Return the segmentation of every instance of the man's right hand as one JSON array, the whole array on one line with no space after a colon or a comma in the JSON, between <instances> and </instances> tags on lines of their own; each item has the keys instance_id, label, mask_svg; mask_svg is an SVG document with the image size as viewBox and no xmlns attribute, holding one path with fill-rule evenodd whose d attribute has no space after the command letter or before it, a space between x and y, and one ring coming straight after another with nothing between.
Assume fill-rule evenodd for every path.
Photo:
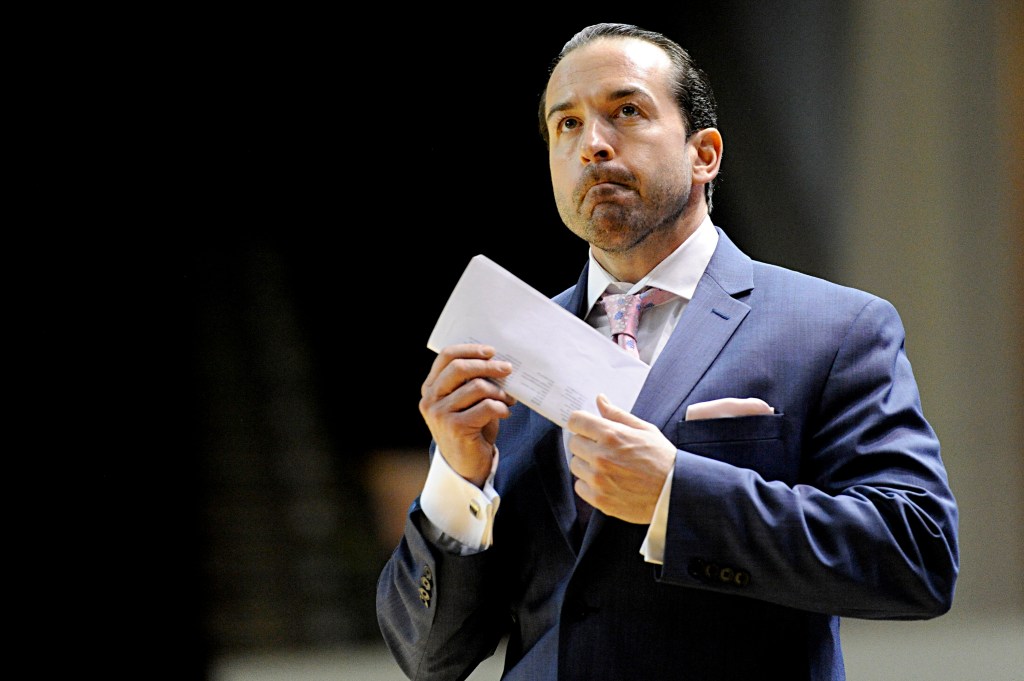
<instances>
[{"instance_id":1,"label":"man's right hand","mask_svg":"<svg viewBox=\"0 0 1024 681\"><path fill-rule=\"evenodd\" d=\"M458 344L443 348L438 354L422 387L419 409L436 444L451 468L464 478L482 488L491 470L495 442L498 432L499 421L509 415L509 408L516 400L490 379L503 379L511 373L512 367L509 362L493 359L495 352L493 347L477 344Z\"/></svg>"}]
</instances>

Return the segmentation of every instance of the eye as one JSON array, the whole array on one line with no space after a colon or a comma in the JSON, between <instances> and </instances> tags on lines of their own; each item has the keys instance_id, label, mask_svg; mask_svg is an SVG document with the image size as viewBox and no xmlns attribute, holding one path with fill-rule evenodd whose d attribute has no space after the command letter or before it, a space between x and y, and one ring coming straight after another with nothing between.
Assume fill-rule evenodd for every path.
<instances>
[{"instance_id":1,"label":"eye","mask_svg":"<svg viewBox=\"0 0 1024 681\"><path fill-rule=\"evenodd\" d=\"M580 122L577 118L567 117L562 119L558 123L557 128L561 131L570 131L575 129L580 126Z\"/></svg>"},{"instance_id":2,"label":"eye","mask_svg":"<svg viewBox=\"0 0 1024 681\"><path fill-rule=\"evenodd\" d=\"M619 112L620 115L627 118L639 116L640 112L639 108L631 104L627 104L620 107Z\"/></svg>"}]
</instances>

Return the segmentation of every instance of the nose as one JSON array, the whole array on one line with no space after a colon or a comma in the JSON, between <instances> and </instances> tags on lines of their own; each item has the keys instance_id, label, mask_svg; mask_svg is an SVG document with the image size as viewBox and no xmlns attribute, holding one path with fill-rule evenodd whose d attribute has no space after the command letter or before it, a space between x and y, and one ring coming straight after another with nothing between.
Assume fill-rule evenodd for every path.
<instances>
[{"instance_id":1,"label":"nose","mask_svg":"<svg viewBox=\"0 0 1024 681\"><path fill-rule=\"evenodd\" d=\"M596 118L589 122L582 138L581 157L581 164L586 165L592 163L604 162L612 159L615 155L613 140L614 131L606 121Z\"/></svg>"}]
</instances>

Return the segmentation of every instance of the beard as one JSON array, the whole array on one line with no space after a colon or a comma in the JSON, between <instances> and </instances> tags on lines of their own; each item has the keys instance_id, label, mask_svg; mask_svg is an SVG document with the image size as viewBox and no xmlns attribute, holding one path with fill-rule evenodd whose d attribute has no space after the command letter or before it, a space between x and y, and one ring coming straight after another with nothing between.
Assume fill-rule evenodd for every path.
<instances>
[{"instance_id":1,"label":"beard","mask_svg":"<svg viewBox=\"0 0 1024 681\"><path fill-rule=\"evenodd\" d=\"M685 171L646 186L646 190L642 195L634 175L623 169L606 169L594 164L587 169L570 196L556 196L556 205L561 218L569 230L600 250L611 253L622 253L637 247L653 235L673 229L688 207L693 190L689 173ZM616 183L614 188L593 188L599 182ZM610 196L594 197L590 192L608 192Z\"/></svg>"}]
</instances>

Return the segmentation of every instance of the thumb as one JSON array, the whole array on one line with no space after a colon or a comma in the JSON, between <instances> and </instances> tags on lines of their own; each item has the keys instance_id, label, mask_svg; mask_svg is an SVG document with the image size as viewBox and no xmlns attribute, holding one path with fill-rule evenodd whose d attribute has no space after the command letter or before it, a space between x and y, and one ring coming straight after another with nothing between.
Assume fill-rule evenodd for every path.
<instances>
[{"instance_id":1,"label":"thumb","mask_svg":"<svg viewBox=\"0 0 1024 681\"><path fill-rule=\"evenodd\" d=\"M635 428L646 428L649 424L631 413L616 406L611 402L607 396L600 393L597 397L597 405L601 416L609 420L623 424Z\"/></svg>"}]
</instances>

